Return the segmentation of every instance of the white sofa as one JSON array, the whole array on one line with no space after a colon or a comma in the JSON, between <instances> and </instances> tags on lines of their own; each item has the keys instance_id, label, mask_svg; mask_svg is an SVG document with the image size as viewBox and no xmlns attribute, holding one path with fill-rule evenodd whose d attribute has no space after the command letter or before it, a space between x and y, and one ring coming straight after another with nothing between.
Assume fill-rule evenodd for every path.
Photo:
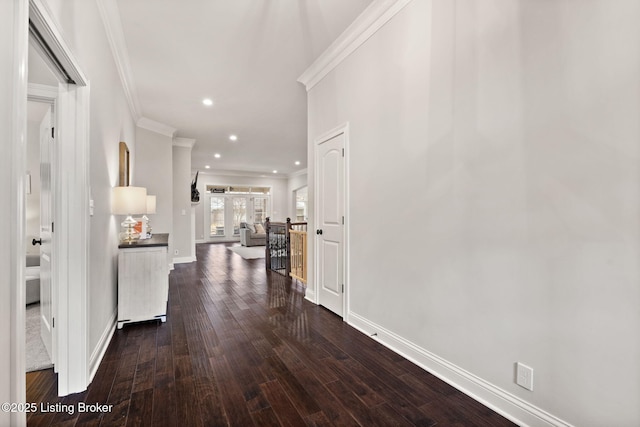
<instances>
[{"instance_id":1,"label":"white sofa","mask_svg":"<svg viewBox=\"0 0 640 427\"><path fill-rule=\"evenodd\" d=\"M266 232L259 232L256 230L256 226L263 227L262 224L255 224L253 225L242 222L240 225L240 241L242 246L262 246L266 245Z\"/></svg>"}]
</instances>

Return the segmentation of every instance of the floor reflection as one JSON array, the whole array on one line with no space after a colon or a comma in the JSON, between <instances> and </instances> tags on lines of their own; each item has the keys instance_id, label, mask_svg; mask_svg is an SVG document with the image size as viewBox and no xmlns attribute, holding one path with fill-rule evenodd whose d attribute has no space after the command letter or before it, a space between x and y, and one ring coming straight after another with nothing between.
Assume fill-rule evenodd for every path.
<instances>
[{"instance_id":1,"label":"floor reflection","mask_svg":"<svg viewBox=\"0 0 640 427\"><path fill-rule=\"evenodd\" d=\"M309 337L309 333L306 309L304 302L304 287L300 286L297 282L291 279L274 272L267 273L268 281L268 294L269 308L273 310L268 319L272 325L286 330L289 335L301 341L306 341Z\"/></svg>"},{"instance_id":2,"label":"floor reflection","mask_svg":"<svg viewBox=\"0 0 640 427\"><path fill-rule=\"evenodd\" d=\"M226 296L223 302L228 305L232 302L238 309L252 310L244 301L262 301L267 308L267 320L272 327L284 332L289 336L300 341L307 341L310 335L308 322L307 307L309 303L305 301L305 287L301 282L271 271L267 271L263 259L246 260L225 249L231 244L199 244L197 248L197 263L187 270L197 269L200 281L214 301L223 301L222 295ZM181 269L182 274L186 271Z\"/></svg>"}]
</instances>

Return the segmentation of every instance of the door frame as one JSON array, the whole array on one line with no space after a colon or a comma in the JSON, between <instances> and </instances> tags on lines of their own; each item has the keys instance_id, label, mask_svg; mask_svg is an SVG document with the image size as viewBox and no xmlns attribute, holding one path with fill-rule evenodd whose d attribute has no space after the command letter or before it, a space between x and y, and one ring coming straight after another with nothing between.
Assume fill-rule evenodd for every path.
<instances>
[{"instance_id":1,"label":"door frame","mask_svg":"<svg viewBox=\"0 0 640 427\"><path fill-rule=\"evenodd\" d=\"M20 215L17 230L10 243L13 252L23 254L26 237L24 223L24 178L26 171L26 144L22 143L26 134L27 76L29 21L33 22L43 39L75 84L65 83L58 86L56 149L57 168L52 191L54 200L55 236L53 248L58 257L52 277L58 284L55 297L57 301L55 328L57 343L58 395L62 396L85 390L89 382L88 359L88 320L87 315L89 264L89 119L89 83L42 0L15 0L14 19L16 23L14 45L14 62L18 71L12 76L14 113L16 117L11 147L16 159L12 173L13 188L16 210ZM25 312L23 283L25 267L24 256L17 255L18 272L11 284L13 290L12 319L17 320L12 326L13 348L11 367L11 394L15 402L24 402L24 367L25 349L23 343L25 338L24 321ZM26 421L25 413L15 415L15 425L24 425Z\"/></svg>"},{"instance_id":2,"label":"door frame","mask_svg":"<svg viewBox=\"0 0 640 427\"><path fill-rule=\"evenodd\" d=\"M344 135L343 148L344 148L343 167L343 213L345 218L342 233L342 238L343 248L342 254L344 291L343 296L343 321L349 322L350 313L349 258L349 225L350 221L349 192L349 123L346 122L320 135L314 139L314 169L313 198L314 202L313 211L314 215L313 222L317 229L318 227L317 221L320 216L319 183L319 159L318 152L321 144L342 134ZM313 275L315 283L315 304L321 304L321 294L319 288L319 240L311 229L311 238L313 239L314 255L314 268Z\"/></svg>"},{"instance_id":3,"label":"door frame","mask_svg":"<svg viewBox=\"0 0 640 427\"><path fill-rule=\"evenodd\" d=\"M309 197L308 184L307 184L292 190L291 194L292 200L292 211L291 217L293 222L297 222L297 192L305 188L307 189L307 199L306 204L307 204L306 208L307 220L308 222L309 212Z\"/></svg>"},{"instance_id":4,"label":"door frame","mask_svg":"<svg viewBox=\"0 0 640 427\"><path fill-rule=\"evenodd\" d=\"M26 266L25 255L26 250L25 213L25 187L24 179L26 172L27 91L28 37L28 0L16 0L11 3L12 17L5 15L0 18L4 24L13 24L13 39L10 46L12 52L2 51L3 58L11 58L13 72L10 78L10 85L12 91L10 124L6 121L8 115L4 107L2 121L4 125L12 124L8 143L11 156L10 187L8 191L9 201L8 213L3 212L3 218L10 220L13 226L9 228L9 253L1 251L10 257L8 274L10 299L8 316L3 316L3 320L9 320L8 334L10 339L8 349L0 358L3 369L8 366L8 389L1 394L10 398L9 402L25 403L25 291L24 287ZM0 413L0 419L3 423L9 420L9 425L26 426L26 413L17 411L10 413Z\"/></svg>"}]
</instances>

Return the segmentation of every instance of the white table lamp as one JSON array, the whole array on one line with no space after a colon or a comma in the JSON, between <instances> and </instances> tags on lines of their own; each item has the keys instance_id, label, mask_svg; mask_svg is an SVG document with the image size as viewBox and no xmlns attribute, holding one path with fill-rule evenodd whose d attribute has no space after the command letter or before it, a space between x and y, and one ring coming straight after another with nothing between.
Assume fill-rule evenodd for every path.
<instances>
[{"instance_id":1,"label":"white table lamp","mask_svg":"<svg viewBox=\"0 0 640 427\"><path fill-rule=\"evenodd\" d=\"M112 213L116 215L127 215L127 217L120 225L125 229L123 242L131 243L139 237L139 234L135 232L134 228L138 221L133 219L132 215L145 213L147 209L146 200L146 188L142 187L123 186L113 188L112 199Z\"/></svg>"},{"instance_id":2,"label":"white table lamp","mask_svg":"<svg viewBox=\"0 0 640 427\"><path fill-rule=\"evenodd\" d=\"M142 218L146 223L146 237L151 237L152 233L152 229L150 225L150 221L146 214L156 214L156 195L147 195L146 200L146 211Z\"/></svg>"}]
</instances>

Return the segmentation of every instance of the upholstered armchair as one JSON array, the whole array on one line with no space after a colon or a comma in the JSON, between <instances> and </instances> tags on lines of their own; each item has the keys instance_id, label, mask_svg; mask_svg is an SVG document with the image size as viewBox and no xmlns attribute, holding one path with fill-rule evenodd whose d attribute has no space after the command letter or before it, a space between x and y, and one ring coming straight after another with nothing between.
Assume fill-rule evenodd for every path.
<instances>
[{"instance_id":1,"label":"upholstered armchair","mask_svg":"<svg viewBox=\"0 0 640 427\"><path fill-rule=\"evenodd\" d=\"M240 241L242 246L262 246L266 245L266 233L262 224L258 223L254 224L248 224L243 221L240 225Z\"/></svg>"}]
</instances>

